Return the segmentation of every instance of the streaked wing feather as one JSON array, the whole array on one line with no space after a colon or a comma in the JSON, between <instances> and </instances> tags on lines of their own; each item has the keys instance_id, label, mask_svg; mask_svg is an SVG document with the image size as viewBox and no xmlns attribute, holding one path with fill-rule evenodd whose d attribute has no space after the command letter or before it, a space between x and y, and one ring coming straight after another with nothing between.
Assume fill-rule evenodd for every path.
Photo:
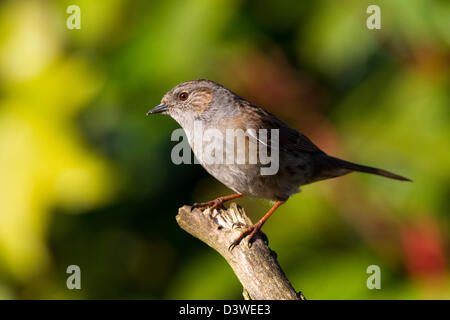
<instances>
[{"instance_id":1,"label":"streaked wing feather","mask_svg":"<svg viewBox=\"0 0 450 320\"><path fill-rule=\"evenodd\" d=\"M239 127L245 130L249 128L256 129L279 129L279 144L280 148L286 151L294 151L312 153L323 153L309 138L289 126L275 116L261 108L245 101L241 104L245 109L245 121L241 120ZM260 142L266 145L271 145L270 140L270 134L266 144L257 137L251 136Z\"/></svg>"}]
</instances>

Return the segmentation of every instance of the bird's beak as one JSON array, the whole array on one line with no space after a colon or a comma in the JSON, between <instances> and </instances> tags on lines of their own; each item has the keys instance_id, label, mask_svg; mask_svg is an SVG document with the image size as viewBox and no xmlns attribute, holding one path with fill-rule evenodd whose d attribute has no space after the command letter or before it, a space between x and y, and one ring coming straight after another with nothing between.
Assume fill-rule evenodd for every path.
<instances>
[{"instance_id":1,"label":"bird's beak","mask_svg":"<svg viewBox=\"0 0 450 320\"><path fill-rule=\"evenodd\" d=\"M168 110L168 106L161 104L159 105L147 112L147 115L158 113L162 113Z\"/></svg>"}]
</instances>

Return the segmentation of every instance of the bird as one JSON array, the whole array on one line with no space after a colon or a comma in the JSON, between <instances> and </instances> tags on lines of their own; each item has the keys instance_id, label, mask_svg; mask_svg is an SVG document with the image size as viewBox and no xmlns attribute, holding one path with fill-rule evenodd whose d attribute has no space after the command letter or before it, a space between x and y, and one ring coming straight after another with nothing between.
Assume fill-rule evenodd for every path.
<instances>
[{"instance_id":1,"label":"bird","mask_svg":"<svg viewBox=\"0 0 450 320\"><path fill-rule=\"evenodd\" d=\"M248 236L248 244L251 248L255 236L273 213L294 194L298 193L301 186L322 180L338 177L355 171L377 175L402 181L412 181L407 178L382 169L358 164L331 156L324 152L302 133L292 128L272 114L260 107L250 102L218 83L207 79L199 79L179 83L164 95L159 105L148 111L147 115L160 113L169 115L180 125L187 134L189 144L194 154L206 171L236 193L219 197L211 201L196 203L192 207L216 209L228 201L246 196L267 199L273 202L273 206L258 222L243 229L241 233L229 246L230 251ZM261 169L266 166L260 162L250 162L246 157L244 163L235 161L219 163L205 160L203 154L204 141L197 143L193 136L196 124L200 124L203 130L214 129L225 136L228 129L252 133L245 136L244 153L248 157L251 146L258 150L264 147L274 147L270 151L277 155L278 169L274 174L262 174ZM278 133L274 137L270 136L264 141L255 134L256 130L265 130ZM237 150L233 140L233 147Z\"/></svg>"}]
</instances>

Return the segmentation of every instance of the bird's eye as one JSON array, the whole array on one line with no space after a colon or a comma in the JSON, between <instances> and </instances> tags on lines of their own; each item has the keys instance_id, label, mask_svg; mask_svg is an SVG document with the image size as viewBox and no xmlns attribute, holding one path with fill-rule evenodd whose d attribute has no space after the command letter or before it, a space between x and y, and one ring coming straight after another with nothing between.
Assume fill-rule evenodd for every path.
<instances>
[{"instance_id":1,"label":"bird's eye","mask_svg":"<svg viewBox=\"0 0 450 320\"><path fill-rule=\"evenodd\" d=\"M179 98L182 102L183 101L187 100L188 96L188 93L186 92L182 92L181 94L180 92Z\"/></svg>"}]
</instances>

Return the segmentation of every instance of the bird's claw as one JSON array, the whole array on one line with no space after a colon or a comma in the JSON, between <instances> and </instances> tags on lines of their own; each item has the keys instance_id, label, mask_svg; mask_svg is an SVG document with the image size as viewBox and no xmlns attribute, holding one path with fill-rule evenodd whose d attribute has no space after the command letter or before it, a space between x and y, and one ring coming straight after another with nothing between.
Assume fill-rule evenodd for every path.
<instances>
[{"instance_id":1,"label":"bird's claw","mask_svg":"<svg viewBox=\"0 0 450 320\"><path fill-rule=\"evenodd\" d=\"M248 248L251 248L255 239L256 234L260 231L261 225L257 224L250 226L243 230L241 234L235 239L229 247L228 250L231 251L237 246L238 246L243 239L248 236L249 236L248 241ZM262 232L261 233L262 239L266 245L267 243L268 245L268 239L266 235ZM237 224L239 223L234 223Z\"/></svg>"},{"instance_id":2,"label":"bird's claw","mask_svg":"<svg viewBox=\"0 0 450 320\"><path fill-rule=\"evenodd\" d=\"M233 243L228 247L228 251L230 251L230 252L239 244L234 243L236 242L234 240Z\"/></svg>"},{"instance_id":3,"label":"bird's claw","mask_svg":"<svg viewBox=\"0 0 450 320\"><path fill-rule=\"evenodd\" d=\"M229 251L231 252L235 247L239 245L243 238L248 234L247 230L249 229L247 228L234 240L228 248Z\"/></svg>"},{"instance_id":4,"label":"bird's claw","mask_svg":"<svg viewBox=\"0 0 450 320\"><path fill-rule=\"evenodd\" d=\"M242 228L246 226L247 225L241 222L234 222L231 227L233 229Z\"/></svg>"}]
</instances>

